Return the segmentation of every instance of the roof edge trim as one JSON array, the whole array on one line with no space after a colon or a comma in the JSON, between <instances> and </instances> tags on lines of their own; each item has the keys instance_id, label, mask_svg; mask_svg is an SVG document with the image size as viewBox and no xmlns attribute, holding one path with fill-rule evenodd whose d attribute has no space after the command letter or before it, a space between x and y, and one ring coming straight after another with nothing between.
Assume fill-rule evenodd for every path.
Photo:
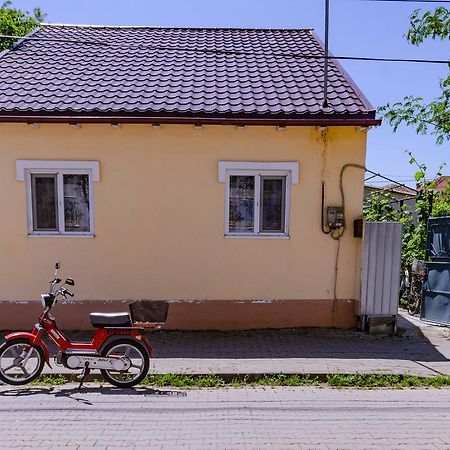
<instances>
[{"instance_id":1,"label":"roof edge trim","mask_svg":"<svg viewBox=\"0 0 450 450\"><path fill-rule=\"evenodd\" d=\"M63 123L72 124L76 123L83 124L116 124L120 123L125 124L183 124L238 125L277 126L358 126L365 127L381 125L382 120L373 118L322 118L267 118L223 117L195 117L191 116L187 117L161 116L133 116L103 115L94 116L66 115L0 115L0 123Z\"/></svg>"}]
</instances>

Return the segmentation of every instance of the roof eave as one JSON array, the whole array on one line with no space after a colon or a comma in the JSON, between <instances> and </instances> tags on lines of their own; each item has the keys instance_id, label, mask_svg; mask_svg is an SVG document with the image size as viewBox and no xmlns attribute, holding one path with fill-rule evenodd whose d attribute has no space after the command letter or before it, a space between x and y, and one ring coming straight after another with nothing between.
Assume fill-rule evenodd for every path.
<instances>
[{"instance_id":1,"label":"roof eave","mask_svg":"<svg viewBox=\"0 0 450 450\"><path fill-rule=\"evenodd\" d=\"M104 123L139 124L183 124L238 125L275 126L359 126L363 127L378 126L381 124L381 120L373 117L347 116L341 118L313 117L302 118L300 117L293 118L273 117L219 117L187 116L129 115L78 115L74 114L66 115L60 114L56 115L38 114L0 114L0 123L57 123L100 124Z\"/></svg>"}]
</instances>

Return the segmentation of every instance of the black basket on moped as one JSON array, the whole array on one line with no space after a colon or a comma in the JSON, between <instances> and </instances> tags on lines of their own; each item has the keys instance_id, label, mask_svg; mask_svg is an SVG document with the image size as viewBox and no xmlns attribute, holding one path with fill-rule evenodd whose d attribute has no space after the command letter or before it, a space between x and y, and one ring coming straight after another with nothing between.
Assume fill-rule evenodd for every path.
<instances>
[{"instance_id":1,"label":"black basket on moped","mask_svg":"<svg viewBox=\"0 0 450 450\"><path fill-rule=\"evenodd\" d=\"M146 328L160 328L166 322L169 308L169 304L167 301L155 300L147 300L144 299L133 301L129 306L132 323L136 326Z\"/></svg>"}]
</instances>

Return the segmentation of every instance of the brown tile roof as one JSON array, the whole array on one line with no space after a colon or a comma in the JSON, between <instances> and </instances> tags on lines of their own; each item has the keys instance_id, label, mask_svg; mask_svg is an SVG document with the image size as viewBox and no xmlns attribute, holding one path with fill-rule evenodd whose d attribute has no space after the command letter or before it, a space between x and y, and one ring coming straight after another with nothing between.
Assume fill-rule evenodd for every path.
<instances>
[{"instance_id":1,"label":"brown tile roof","mask_svg":"<svg viewBox=\"0 0 450 450\"><path fill-rule=\"evenodd\" d=\"M399 185L394 183L386 185L382 188L385 190L403 194L412 195L414 196L416 194L416 190L403 185Z\"/></svg>"},{"instance_id":2,"label":"brown tile roof","mask_svg":"<svg viewBox=\"0 0 450 450\"><path fill-rule=\"evenodd\" d=\"M306 29L235 29L116 27L58 25L44 25L9 51L0 54L0 121L12 117L30 116L125 117L208 118L246 120L270 119L354 121L374 121L376 112L338 63L330 60L329 73L329 110L322 110L323 87L323 47L313 31ZM309 59L298 55L313 55Z\"/></svg>"},{"instance_id":3,"label":"brown tile roof","mask_svg":"<svg viewBox=\"0 0 450 450\"><path fill-rule=\"evenodd\" d=\"M450 183L450 176L440 176L434 180L435 182L435 188L436 190L441 192L445 191Z\"/></svg>"}]
</instances>

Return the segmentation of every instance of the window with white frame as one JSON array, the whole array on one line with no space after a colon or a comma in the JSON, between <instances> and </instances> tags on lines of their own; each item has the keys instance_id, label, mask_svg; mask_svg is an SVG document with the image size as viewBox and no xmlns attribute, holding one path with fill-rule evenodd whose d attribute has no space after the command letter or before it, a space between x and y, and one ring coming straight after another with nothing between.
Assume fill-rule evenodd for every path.
<instances>
[{"instance_id":1,"label":"window with white frame","mask_svg":"<svg viewBox=\"0 0 450 450\"><path fill-rule=\"evenodd\" d=\"M292 183L298 182L298 163L294 162L284 163L272 163L238 162L220 161L219 166L219 180L225 182L225 236L239 236L284 237L289 236L289 213L290 187Z\"/></svg>"},{"instance_id":2,"label":"window with white frame","mask_svg":"<svg viewBox=\"0 0 450 450\"><path fill-rule=\"evenodd\" d=\"M93 212L93 191L92 184L94 180L98 182L98 162L92 161L63 161L59 162L53 161L17 161L17 167L18 179L25 181L27 190L28 210L28 232L32 235L93 235L94 231Z\"/></svg>"}]
</instances>

